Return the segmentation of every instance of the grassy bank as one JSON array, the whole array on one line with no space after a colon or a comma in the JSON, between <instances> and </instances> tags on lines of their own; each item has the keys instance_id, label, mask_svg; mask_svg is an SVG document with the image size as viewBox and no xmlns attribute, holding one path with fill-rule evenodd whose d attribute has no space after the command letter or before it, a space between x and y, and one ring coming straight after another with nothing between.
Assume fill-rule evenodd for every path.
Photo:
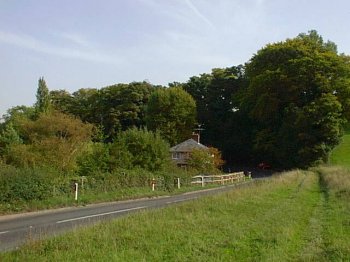
<instances>
[{"instance_id":1,"label":"grassy bank","mask_svg":"<svg viewBox=\"0 0 350 262\"><path fill-rule=\"evenodd\" d=\"M336 147L334 149L330 155L329 162L333 165L343 166L349 168L350 168L350 127L348 126L345 131L345 132L344 136L343 136L340 144Z\"/></svg>"},{"instance_id":2,"label":"grassy bank","mask_svg":"<svg viewBox=\"0 0 350 262\"><path fill-rule=\"evenodd\" d=\"M74 232L42 242L33 242L17 251L1 255L1 261L171 261L335 261L350 260L350 222L349 187L343 186L350 181L349 172L336 168L337 176L333 176L335 169L324 168L308 172L296 171L285 174L266 181L259 181L247 187L217 196L202 199L159 210L143 212L108 223L102 223L90 228Z\"/></svg>"}]
</instances>

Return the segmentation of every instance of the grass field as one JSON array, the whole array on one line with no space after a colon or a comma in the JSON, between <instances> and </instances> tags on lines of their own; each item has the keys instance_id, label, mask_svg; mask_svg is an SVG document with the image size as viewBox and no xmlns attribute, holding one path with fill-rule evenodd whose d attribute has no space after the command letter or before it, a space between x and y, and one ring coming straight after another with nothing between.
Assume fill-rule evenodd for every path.
<instances>
[{"instance_id":1,"label":"grass field","mask_svg":"<svg viewBox=\"0 0 350 262\"><path fill-rule=\"evenodd\" d=\"M329 159L331 163L329 164L342 166L350 168L350 127L347 127L344 135L341 142L332 152Z\"/></svg>"},{"instance_id":2,"label":"grass field","mask_svg":"<svg viewBox=\"0 0 350 262\"><path fill-rule=\"evenodd\" d=\"M30 242L20 250L0 255L0 261L350 261L350 173L346 169L325 167L309 171L294 171L263 181L258 181L247 187L217 196L205 198L163 209L142 212L110 222L101 224L44 241L38 242Z\"/></svg>"}]
</instances>

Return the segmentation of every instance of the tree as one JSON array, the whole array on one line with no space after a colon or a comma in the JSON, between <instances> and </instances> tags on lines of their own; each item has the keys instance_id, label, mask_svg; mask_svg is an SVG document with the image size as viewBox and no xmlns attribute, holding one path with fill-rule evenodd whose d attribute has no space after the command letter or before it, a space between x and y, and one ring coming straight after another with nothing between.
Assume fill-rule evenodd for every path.
<instances>
[{"instance_id":1,"label":"tree","mask_svg":"<svg viewBox=\"0 0 350 262\"><path fill-rule=\"evenodd\" d=\"M146 105L153 89L152 85L146 82L134 82L129 84L118 84L101 89L100 94L100 101L98 104L99 109L98 111L106 136L111 140L116 137L118 132L126 130L133 127L140 128L145 126L145 117Z\"/></svg>"},{"instance_id":2,"label":"tree","mask_svg":"<svg viewBox=\"0 0 350 262\"><path fill-rule=\"evenodd\" d=\"M337 144L342 133L342 126L349 116L350 82L350 76L349 57L337 54L335 44L329 41L325 43L316 31L310 31L309 34L301 34L293 39L288 39L283 42L268 45L255 54L246 67L246 73L249 80L249 86L241 101L242 109L246 111L250 118L254 122L256 127L253 134L255 152L265 160L284 167L303 167L312 165L326 159L329 152Z\"/></svg>"},{"instance_id":3,"label":"tree","mask_svg":"<svg viewBox=\"0 0 350 262\"><path fill-rule=\"evenodd\" d=\"M38 83L38 87L36 96L37 100L35 106L36 112L39 113L47 113L50 109L50 96L49 91L46 85L46 83L43 77L40 77Z\"/></svg>"},{"instance_id":4,"label":"tree","mask_svg":"<svg viewBox=\"0 0 350 262\"><path fill-rule=\"evenodd\" d=\"M57 168L58 170L69 171L73 171L76 167L76 161L78 156L83 153L86 143L90 141L93 130L92 125L82 123L79 119L57 112L51 112L47 114L40 114L37 120L23 119L18 120L18 133L23 143L14 143L9 146L8 151L5 158L8 163L17 166L27 166L31 167L40 166L48 166Z\"/></svg>"},{"instance_id":5,"label":"tree","mask_svg":"<svg viewBox=\"0 0 350 262\"><path fill-rule=\"evenodd\" d=\"M156 171L161 170L168 166L170 161L169 152L169 145L166 141L162 139L159 133L154 133L145 129L132 128L122 132L118 136L111 146L110 153L111 163L114 168L124 168L131 169L136 167L143 168L150 171Z\"/></svg>"},{"instance_id":6,"label":"tree","mask_svg":"<svg viewBox=\"0 0 350 262\"><path fill-rule=\"evenodd\" d=\"M16 106L9 109L8 109L6 114L2 116L5 121L5 123L10 123L8 122L15 123L17 119L23 119L21 118L30 119L34 119L35 117L35 108L22 105L23 106Z\"/></svg>"},{"instance_id":7,"label":"tree","mask_svg":"<svg viewBox=\"0 0 350 262\"><path fill-rule=\"evenodd\" d=\"M0 133L0 156L4 154L5 154L9 147L13 145L20 144L23 142L18 133L13 126L14 125L10 122L8 122L5 127Z\"/></svg>"},{"instance_id":8,"label":"tree","mask_svg":"<svg viewBox=\"0 0 350 262\"><path fill-rule=\"evenodd\" d=\"M204 173L209 173L213 174L221 172L219 170L219 169L224 163L224 162L221 157L221 152L216 148L210 147L209 149L205 150L201 149L197 149L192 151L188 160L188 164L190 168L194 169L199 172Z\"/></svg>"},{"instance_id":9,"label":"tree","mask_svg":"<svg viewBox=\"0 0 350 262\"><path fill-rule=\"evenodd\" d=\"M82 121L92 123L100 127L104 134L105 140L110 142L116 137L118 132L134 127L139 128L145 126L145 110L148 99L153 90L153 86L146 82L133 82L129 84L118 84L105 87L99 90L94 88L83 88L71 94L63 90L55 91L51 91L53 104L56 109L62 112L70 114L80 118Z\"/></svg>"},{"instance_id":10,"label":"tree","mask_svg":"<svg viewBox=\"0 0 350 262\"><path fill-rule=\"evenodd\" d=\"M50 95L52 107L54 110L59 111L63 113L69 114L73 114L73 108L74 98L68 91L64 90L52 90L51 92L50 90Z\"/></svg>"},{"instance_id":11,"label":"tree","mask_svg":"<svg viewBox=\"0 0 350 262\"><path fill-rule=\"evenodd\" d=\"M160 89L155 90L151 95L147 104L146 119L147 129L154 131L158 130L162 136L172 145L189 138L193 130L196 120L196 105L194 99L185 91L181 88L175 86L174 88Z\"/></svg>"},{"instance_id":12,"label":"tree","mask_svg":"<svg viewBox=\"0 0 350 262\"><path fill-rule=\"evenodd\" d=\"M247 126L243 117L239 110L239 103L233 99L240 90L245 87L246 83L244 76L244 70L243 66L235 66L227 68L214 68L210 74L203 74L191 77L183 86L186 91L192 95L196 102L198 123L201 124L204 129L201 136L201 141L205 144L212 145L221 149L226 159L230 160L245 159L247 155L247 148L246 141L250 141L246 137L247 132L245 126Z\"/></svg>"}]
</instances>

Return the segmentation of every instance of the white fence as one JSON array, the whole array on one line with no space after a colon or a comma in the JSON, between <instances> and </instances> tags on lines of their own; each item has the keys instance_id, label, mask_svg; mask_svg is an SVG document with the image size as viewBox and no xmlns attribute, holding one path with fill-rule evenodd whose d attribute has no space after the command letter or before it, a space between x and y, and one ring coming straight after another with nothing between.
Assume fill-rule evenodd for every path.
<instances>
[{"instance_id":1,"label":"white fence","mask_svg":"<svg viewBox=\"0 0 350 262\"><path fill-rule=\"evenodd\" d=\"M205 186L205 184L219 184L223 185L227 184L231 184L235 182L244 181L246 177L244 174L244 172L234 172L236 173L232 173L223 175L199 175L192 177L192 181L191 184L194 185L198 184L199 185ZM250 172L247 178L252 178L251 177Z\"/></svg>"}]
</instances>

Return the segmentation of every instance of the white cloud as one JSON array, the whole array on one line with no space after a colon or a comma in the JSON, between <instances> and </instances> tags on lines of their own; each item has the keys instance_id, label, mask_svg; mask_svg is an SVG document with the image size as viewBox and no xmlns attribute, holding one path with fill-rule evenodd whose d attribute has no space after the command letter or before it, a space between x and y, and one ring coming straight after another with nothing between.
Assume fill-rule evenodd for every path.
<instances>
[{"instance_id":1,"label":"white cloud","mask_svg":"<svg viewBox=\"0 0 350 262\"><path fill-rule=\"evenodd\" d=\"M64 32L54 32L53 35L63 39L67 40L72 43L78 46L86 48L90 48L92 46L90 42L86 40L86 38L81 35L76 33Z\"/></svg>"},{"instance_id":2,"label":"white cloud","mask_svg":"<svg viewBox=\"0 0 350 262\"><path fill-rule=\"evenodd\" d=\"M83 60L87 61L103 63L120 64L121 59L103 53L96 50L82 51L78 49L55 46L47 43L28 35L10 33L2 31L0 31L0 43L3 43L16 46L21 48L28 49L38 52L67 58L71 58ZM78 37L74 40L79 42ZM81 41L81 45L85 43Z\"/></svg>"},{"instance_id":3,"label":"white cloud","mask_svg":"<svg viewBox=\"0 0 350 262\"><path fill-rule=\"evenodd\" d=\"M199 11L193 3L189 0L185 0L185 1L187 5L196 15L196 16L206 23L207 25L213 29L215 28L215 27L211 21Z\"/></svg>"}]
</instances>

